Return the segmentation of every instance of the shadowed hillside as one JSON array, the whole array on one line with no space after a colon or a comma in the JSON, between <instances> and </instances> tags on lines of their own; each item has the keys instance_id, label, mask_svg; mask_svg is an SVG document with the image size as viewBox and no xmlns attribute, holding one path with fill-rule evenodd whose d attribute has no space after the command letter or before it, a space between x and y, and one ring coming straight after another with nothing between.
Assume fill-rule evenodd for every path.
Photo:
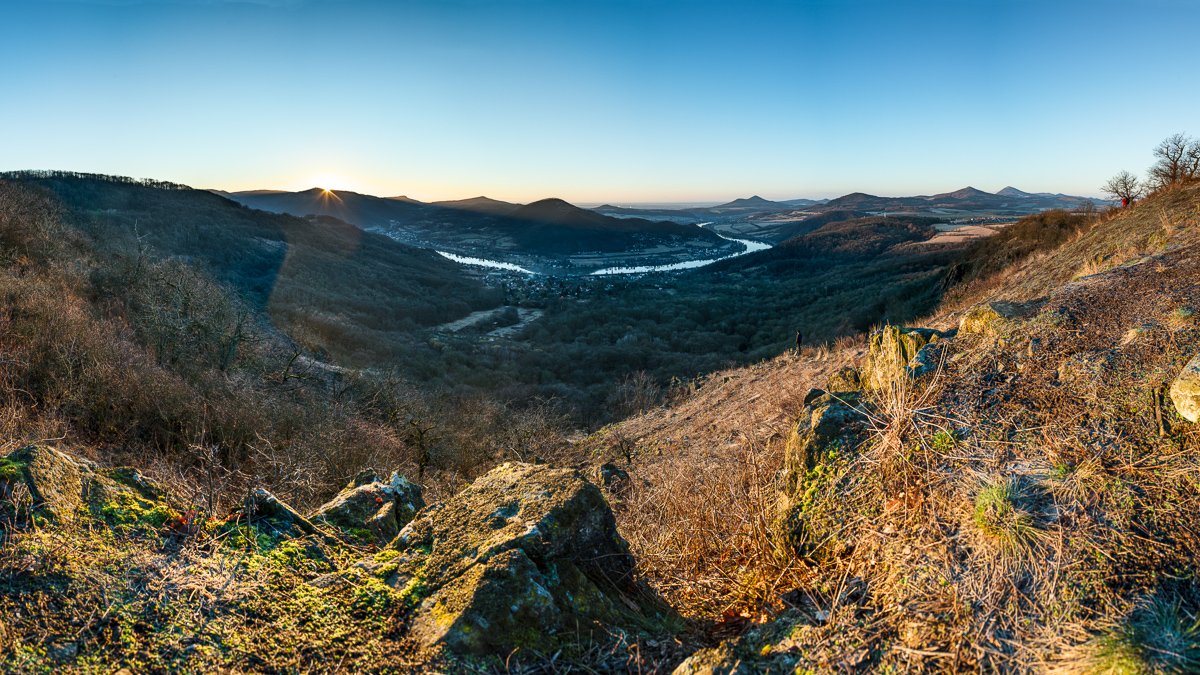
<instances>
[{"instance_id":1,"label":"shadowed hillside","mask_svg":"<svg viewBox=\"0 0 1200 675\"><path fill-rule=\"evenodd\" d=\"M461 267L429 251L410 247L330 217L306 219L248 209L205 191L182 189L167 190L94 176L19 174L8 174L10 180L48 190L62 203L72 224L91 237L101 255L154 259L173 258L195 263L238 291L251 305L266 312L280 327L311 346L347 356L360 349L356 344L460 318L470 312L499 305L498 294L462 274Z\"/></svg>"}]
</instances>

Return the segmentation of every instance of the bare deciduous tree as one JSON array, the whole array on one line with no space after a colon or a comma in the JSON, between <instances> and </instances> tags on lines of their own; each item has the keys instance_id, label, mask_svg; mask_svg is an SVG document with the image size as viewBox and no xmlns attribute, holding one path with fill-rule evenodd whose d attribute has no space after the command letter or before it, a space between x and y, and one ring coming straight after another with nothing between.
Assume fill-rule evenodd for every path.
<instances>
[{"instance_id":1,"label":"bare deciduous tree","mask_svg":"<svg viewBox=\"0 0 1200 675\"><path fill-rule=\"evenodd\" d=\"M1106 182L1101 188L1103 192L1118 199L1131 203L1143 193L1143 186L1137 177L1127 171L1121 171Z\"/></svg>"},{"instance_id":2,"label":"bare deciduous tree","mask_svg":"<svg viewBox=\"0 0 1200 675\"><path fill-rule=\"evenodd\" d=\"M1181 133L1176 133L1163 140L1153 151L1156 161L1149 171L1149 184L1156 190L1184 181L1200 177L1200 141Z\"/></svg>"}]
</instances>

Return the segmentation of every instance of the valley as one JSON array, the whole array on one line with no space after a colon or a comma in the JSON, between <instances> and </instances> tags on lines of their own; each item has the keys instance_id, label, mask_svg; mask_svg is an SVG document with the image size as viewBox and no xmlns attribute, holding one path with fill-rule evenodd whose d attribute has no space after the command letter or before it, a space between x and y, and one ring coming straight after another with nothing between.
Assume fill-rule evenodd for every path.
<instances>
[{"instance_id":1,"label":"valley","mask_svg":"<svg viewBox=\"0 0 1200 675\"><path fill-rule=\"evenodd\" d=\"M296 211L292 215L252 209L204 191L147 187L98 176L26 173L8 177L50 189L73 212L73 217L110 257L194 257L262 318L264 328L281 331L313 363L394 375L428 390L494 397L518 408L547 399L577 424L591 429L624 415L623 388L631 377L659 399L712 371L773 357L795 346L797 332L811 345L926 312L939 300L954 262L981 236L998 230L925 215L865 215L807 201L809 212L783 224L768 219L793 205L751 199L708 209L658 210L643 215L677 219L670 229L689 233L681 241L640 242L639 228L650 220L596 216L563 202L538 203L566 221L525 222L527 242L548 231L615 227L632 237L608 251L555 250L553 245L489 247L499 227L518 232L517 222L464 220L440 225L442 242L454 241L462 253L416 247L402 240L426 229L422 215L411 229L358 227L329 214L334 212L366 222L375 214L449 207L353 194L252 192L239 199ZM456 212L513 214L522 205L470 200L451 203ZM744 231L771 236L758 241L727 234Z\"/></svg>"}]
</instances>

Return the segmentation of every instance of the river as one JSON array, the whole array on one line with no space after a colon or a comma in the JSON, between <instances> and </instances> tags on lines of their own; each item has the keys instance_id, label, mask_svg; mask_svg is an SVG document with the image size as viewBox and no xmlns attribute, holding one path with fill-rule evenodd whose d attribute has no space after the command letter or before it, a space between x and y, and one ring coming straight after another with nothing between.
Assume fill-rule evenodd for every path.
<instances>
[{"instance_id":1,"label":"river","mask_svg":"<svg viewBox=\"0 0 1200 675\"><path fill-rule=\"evenodd\" d=\"M665 272L699 268L719 261L747 254L753 252L770 249L771 245L751 240L731 238L715 232L713 233L725 240L740 243L745 247L741 252L717 258L694 260L662 265L648 266L613 267L597 270L590 274L594 275L635 274L653 272ZM712 223L706 222L696 225L702 228Z\"/></svg>"},{"instance_id":2,"label":"river","mask_svg":"<svg viewBox=\"0 0 1200 675\"><path fill-rule=\"evenodd\" d=\"M723 239L741 244L745 247L741 252L717 258L692 260L662 265L630 266L604 268L591 272L591 276L598 276L678 271L699 268L723 260L744 255L748 253L770 249L771 245L751 240L727 237L713 232ZM536 273L515 264L467 256L462 256L441 251L435 251L440 255L461 264L477 266L529 274ZM700 228L711 224L706 222L696 225Z\"/></svg>"},{"instance_id":3,"label":"river","mask_svg":"<svg viewBox=\"0 0 1200 675\"><path fill-rule=\"evenodd\" d=\"M489 260L475 257L463 256L441 251L435 252L444 257L460 264L484 267L509 271L513 271L528 274L534 274L536 273L518 265L510 263Z\"/></svg>"}]
</instances>

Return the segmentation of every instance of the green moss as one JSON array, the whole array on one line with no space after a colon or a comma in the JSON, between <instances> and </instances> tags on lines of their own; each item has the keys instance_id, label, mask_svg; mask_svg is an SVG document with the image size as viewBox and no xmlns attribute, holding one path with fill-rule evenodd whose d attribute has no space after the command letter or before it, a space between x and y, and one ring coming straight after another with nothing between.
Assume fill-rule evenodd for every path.
<instances>
[{"instance_id":1,"label":"green moss","mask_svg":"<svg viewBox=\"0 0 1200 675\"><path fill-rule=\"evenodd\" d=\"M24 462L7 457L0 457L0 480L10 480L17 477L26 465Z\"/></svg>"},{"instance_id":2,"label":"green moss","mask_svg":"<svg viewBox=\"0 0 1200 675\"><path fill-rule=\"evenodd\" d=\"M351 605L354 610L363 613L377 613L382 612L392 607L395 601L395 591L376 576L364 575L355 580L351 598Z\"/></svg>"},{"instance_id":3,"label":"green moss","mask_svg":"<svg viewBox=\"0 0 1200 675\"><path fill-rule=\"evenodd\" d=\"M388 548L380 551L374 555L373 560L377 563L388 563L398 558L402 555L400 551L392 548Z\"/></svg>"},{"instance_id":4,"label":"green moss","mask_svg":"<svg viewBox=\"0 0 1200 675\"><path fill-rule=\"evenodd\" d=\"M426 598L430 595L431 590L427 585L423 574L418 574L411 579L397 594L399 602L403 605L410 608L417 606Z\"/></svg>"},{"instance_id":5,"label":"green moss","mask_svg":"<svg viewBox=\"0 0 1200 675\"><path fill-rule=\"evenodd\" d=\"M376 535L371 531L364 528L347 528L343 530L351 539L355 543L362 545L368 545L376 542Z\"/></svg>"},{"instance_id":6,"label":"green moss","mask_svg":"<svg viewBox=\"0 0 1200 675\"><path fill-rule=\"evenodd\" d=\"M99 514L109 524L115 527L125 527L138 528L143 527L157 529L172 521L180 518L179 514L165 504L157 503L139 497L126 490L119 490L107 501L100 505Z\"/></svg>"}]
</instances>

